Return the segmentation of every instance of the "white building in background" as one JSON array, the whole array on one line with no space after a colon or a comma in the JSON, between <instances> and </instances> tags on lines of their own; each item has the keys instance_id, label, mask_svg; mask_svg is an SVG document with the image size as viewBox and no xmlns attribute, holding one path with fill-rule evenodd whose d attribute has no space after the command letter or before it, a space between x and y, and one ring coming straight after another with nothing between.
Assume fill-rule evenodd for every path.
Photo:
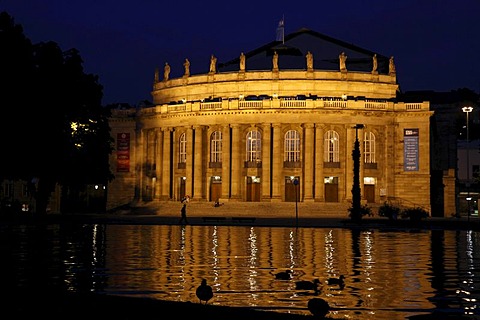
<instances>
[{"instance_id":1,"label":"white building in background","mask_svg":"<svg viewBox=\"0 0 480 320\"><path fill-rule=\"evenodd\" d=\"M478 215L479 211L479 205L478 201L479 193L473 190L472 185L479 182L480 176L480 140L472 140L468 142L464 140L457 141L457 165L458 171L457 173L458 183L466 187L458 194L458 199L459 213L468 213L468 208L470 208L470 213L473 215Z\"/></svg>"}]
</instances>

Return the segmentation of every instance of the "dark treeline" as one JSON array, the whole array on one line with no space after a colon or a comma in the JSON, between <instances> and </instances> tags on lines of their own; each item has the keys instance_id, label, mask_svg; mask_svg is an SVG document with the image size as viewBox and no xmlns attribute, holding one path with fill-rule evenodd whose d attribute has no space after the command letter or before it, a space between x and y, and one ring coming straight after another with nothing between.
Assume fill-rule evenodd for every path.
<instances>
[{"instance_id":1,"label":"dark treeline","mask_svg":"<svg viewBox=\"0 0 480 320\"><path fill-rule=\"evenodd\" d=\"M109 167L108 158L112 150L112 141L108 122L109 110L101 105L103 94L103 87L98 81L98 76L84 73L83 61L77 49L63 50L53 41L34 44L25 36L22 26L15 23L14 18L6 12L0 12L0 106L2 114L0 117L1 143L0 181L6 179L28 181L31 188L30 192L35 197L37 213L45 213L50 195L58 183L62 188L62 197L75 197L88 184L105 184L113 178Z\"/></svg>"}]
</instances>

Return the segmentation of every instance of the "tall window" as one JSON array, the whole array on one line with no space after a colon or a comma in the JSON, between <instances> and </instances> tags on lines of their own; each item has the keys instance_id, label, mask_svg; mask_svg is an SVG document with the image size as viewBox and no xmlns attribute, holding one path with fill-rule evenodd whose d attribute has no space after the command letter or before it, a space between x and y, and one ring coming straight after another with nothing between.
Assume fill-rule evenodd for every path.
<instances>
[{"instance_id":1,"label":"tall window","mask_svg":"<svg viewBox=\"0 0 480 320\"><path fill-rule=\"evenodd\" d=\"M4 196L7 197L12 197L14 194L14 184L7 181L6 181L3 186L4 190Z\"/></svg>"},{"instance_id":2,"label":"tall window","mask_svg":"<svg viewBox=\"0 0 480 320\"><path fill-rule=\"evenodd\" d=\"M261 134L259 131L255 130L247 133L246 140L246 161L253 162L257 162L261 161Z\"/></svg>"},{"instance_id":3,"label":"tall window","mask_svg":"<svg viewBox=\"0 0 480 320\"><path fill-rule=\"evenodd\" d=\"M290 130L285 134L284 147L284 161L289 162L296 162L300 161L300 136L297 130Z\"/></svg>"},{"instance_id":4,"label":"tall window","mask_svg":"<svg viewBox=\"0 0 480 320\"><path fill-rule=\"evenodd\" d=\"M339 136L337 132L333 130L330 130L325 133L324 138L324 162L339 162Z\"/></svg>"},{"instance_id":5,"label":"tall window","mask_svg":"<svg viewBox=\"0 0 480 320\"><path fill-rule=\"evenodd\" d=\"M186 134L184 133L180 136L179 145L179 163L186 163L187 158L186 145L187 141L186 140Z\"/></svg>"},{"instance_id":6,"label":"tall window","mask_svg":"<svg viewBox=\"0 0 480 320\"><path fill-rule=\"evenodd\" d=\"M211 149L210 150L210 162L222 162L222 132L220 131L214 131L211 136L210 145Z\"/></svg>"},{"instance_id":7,"label":"tall window","mask_svg":"<svg viewBox=\"0 0 480 320\"><path fill-rule=\"evenodd\" d=\"M376 163L375 152L375 135L371 132L365 132L364 137L364 152L363 150L364 156L364 163Z\"/></svg>"}]
</instances>

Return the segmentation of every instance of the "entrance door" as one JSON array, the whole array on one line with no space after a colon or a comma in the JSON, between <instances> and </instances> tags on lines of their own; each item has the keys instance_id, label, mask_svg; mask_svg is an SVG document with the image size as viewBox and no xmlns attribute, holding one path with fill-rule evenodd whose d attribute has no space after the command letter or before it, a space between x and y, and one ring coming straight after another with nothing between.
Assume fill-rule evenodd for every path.
<instances>
[{"instance_id":1,"label":"entrance door","mask_svg":"<svg viewBox=\"0 0 480 320\"><path fill-rule=\"evenodd\" d=\"M179 198L177 199L183 199L186 195L186 177L180 177L179 192Z\"/></svg>"},{"instance_id":2,"label":"entrance door","mask_svg":"<svg viewBox=\"0 0 480 320\"><path fill-rule=\"evenodd\" d=\"M213 176L211 177L210 196L210 201L218 201L222 196L222 184L221 177L219 176Z\"/></svg>"},{"instance_id":3,"label":"entrance door","mask_svg":"<svg viewBox=\"0 0 480 320\"><path fill-rule=\"evenodd\" d=\"M325 180L325 202L338 202L338 177L326 177Z\"/></svg>"},{"instance_id":4,"label":"entrance door","mask_svg":"<svg viewBox=\"0 0 480 320\"><path fill-rule=\"evenodd\" d=\"M364 184L364 196L367 201L367 203L375 203L375 185L370 184L366 184L365 186Z\"/></svg>"},{"instance_id":5,"label":"entrance door","mask_svg":"<svg viewBox=\"0 0 480 320\"><path fill-rule=\"evenodd\" d=\"M285 177L285 202L292 202L299 201L300 197L300 181L299 177ZM296 179L297 183L294 183Z\"/></svg>"},{"instance_id":6,"label":"entrance door","mask_svg":"<svg viewBox=\"0 0 480 320\"><path fill-rule=\"evenodd\" d=\"M246 196L246 201L252 202L256 202L260 201L260 188L261 190L260 178L255 176L250 176L252 177L247 177Z\"/></svg>"}]
</instances>

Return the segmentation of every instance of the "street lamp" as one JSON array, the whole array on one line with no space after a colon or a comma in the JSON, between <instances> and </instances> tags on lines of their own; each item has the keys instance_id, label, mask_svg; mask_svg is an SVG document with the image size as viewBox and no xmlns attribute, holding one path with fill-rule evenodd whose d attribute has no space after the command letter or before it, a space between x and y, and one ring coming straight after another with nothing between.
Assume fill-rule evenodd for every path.
<instances>
[{"instance_id":1,"label":"street lamp","mask_svg":"<svg viewBox=\"0 0 480 320\"><path fill-rule=\"evenodd\" d=\"M353 165L353 176L352 199L352 205L351 216L352 220L356 220L357 221L361 220L362 216L361 209L361 200L360 177L360 144L358 138L358 129L363 129L365 125L361 124L357 124L353 127L355 130L355 137L354 150L352 151Z\"/></svg>"},{"instance_id":2,"label":"street lamp","mask_svg":"<svg viewBox=\"0 0 480 320\"><path fill-rule=\"evenodd\" d=\"M470 147L469 144L469 113L473 111L473 107L463 107L462 110L466 114L466 118L467 138L467 162L466 160L467 166L467 178L466 182L467 192L467 199L466 197L467 202L467 206L468 210L467 217L468 221L470 218L470 196L469 192L470 190L470 183L469 152Z\"/></svg>"},{"instance_id":3,"label":"street lamp","mask_svg":"<svg viewBox=\"0 0 480 320\"><path fill-rule=\"evenodd\" d=\"M299 184L299 182L298 178L294 177L292 177L295 190L295 206L296 224L297 229L298 227L298 193L297 188Z\"/></svg>"}]
</instances>

